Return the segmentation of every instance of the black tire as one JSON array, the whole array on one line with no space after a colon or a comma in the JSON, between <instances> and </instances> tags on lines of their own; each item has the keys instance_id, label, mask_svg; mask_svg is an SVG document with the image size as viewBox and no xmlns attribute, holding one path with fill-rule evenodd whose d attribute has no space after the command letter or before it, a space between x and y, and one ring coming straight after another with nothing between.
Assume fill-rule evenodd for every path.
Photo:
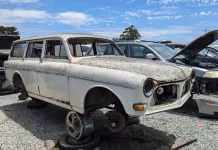
<instances>
[{"instance_id":1,"label":"black tire","mask_svg":"<svg viewBox=\"0 0 218 150\"><path fill-rule=\"evenodd\" d=\"M100 136L96 134L92 135L92 140L90 142L83 144L85 143L80 144L79 140L76 144L73 145L68 143L68 138L69 138L68 134L65 134L61 135L61 136L59 140L59 146L60 150L79 150L77 149L86 150L93 150L98 147L100 147ZM84 141L83 139L82 141Z\"/></svg>"},{"instance_id":2,"label":"black tire","mask_svg":"<svg viewBox=\"0 0 218 150\"><path fill-rule=\"evenodd\" d=\"M32 98L32 100L27 103L27 108L32 109L38 109L45 108L46 107L48 103L34 98Z\"/></svg>"}]
</instances>

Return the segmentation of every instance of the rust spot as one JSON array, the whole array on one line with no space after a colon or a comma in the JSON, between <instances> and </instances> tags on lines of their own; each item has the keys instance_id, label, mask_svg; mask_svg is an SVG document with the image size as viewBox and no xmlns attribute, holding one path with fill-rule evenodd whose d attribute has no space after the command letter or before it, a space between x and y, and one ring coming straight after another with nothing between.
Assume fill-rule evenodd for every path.
<instances>
[{"instance_id":1,"label":"rust spot","mask_svg":"<svg viewBox=\"0 0 218 150\"><path fill-rule=\"evenodd\" d=\"M59 102L65 104L69 105L69 106L73 107L70 103L69 101L59 100L51 97L47 97L39 95L40 96L51 100ZM33 94L36 95L34 93L30 92L28 92Z\"/></svg>"},{"instance_id":2,"label":"rust spot","mask_svg":"<svg viewBox=\"0 0 218 150\"><path fill-rule=\"evenodd\" d=\"M62 103L69 105L71 105L69 101L66 101L54 99L55 100Z\"/></svg>"}]
</instances>

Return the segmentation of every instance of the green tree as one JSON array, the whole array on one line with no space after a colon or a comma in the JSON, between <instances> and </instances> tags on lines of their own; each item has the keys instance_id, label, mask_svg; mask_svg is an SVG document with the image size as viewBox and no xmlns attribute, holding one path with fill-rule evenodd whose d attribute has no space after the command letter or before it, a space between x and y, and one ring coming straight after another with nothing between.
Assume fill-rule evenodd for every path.
<instances>
[{"instance_id":1,"label":"green tree","mask_svg":"<svg viewBox=\"0 0 218 150\"><path fill-rule=\"evenodd\" d=\"M141 38L141 36L138 31L134 26L135 25L132 25L127 28L125 28L125 29L121 35L120 36L120 40L136 40Z\"/></svg>"},{"instance_id":2,"label":"green tree","mask_svg":"<svg viewBox=\"0 0 218 150\"><path fill-rule=\"evenodd\" d=\"M16 27L13 26L9 27L1 26L0 24L0 35L19 35L19 32Z\"/></svg>"}]
</instances>

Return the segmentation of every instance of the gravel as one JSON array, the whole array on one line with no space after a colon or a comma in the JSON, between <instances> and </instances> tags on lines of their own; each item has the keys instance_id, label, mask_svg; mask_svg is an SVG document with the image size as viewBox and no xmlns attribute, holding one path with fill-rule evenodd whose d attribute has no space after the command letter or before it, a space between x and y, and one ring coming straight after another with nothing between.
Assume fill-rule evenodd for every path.
<instances>
[{"instance_id":1,"label":"gravel","mask_svg":"<svg viewBox=\"0 0 218 150\"><path fill-rule=\"evenodd\" d=\"M218 146L218 141L217 143L218 135L217 133L218 129L218 124L217 120L201 119L195 116L189 115L189 113L185 114L178 111L167 111L155 114L154 114L140 118L140 125L133 125L129 126L119 134L109 134L104 129L100 133L102 134L101 141L102 139L101 149L105 150L114 149L132 149L136 150L141 149L147 149L151 150L156 149L162 150L169 149L176 139L180 138L187 142L197 138L197 142L183 148L185 149L190 150L216 150ZM0 96L0 147L4 150L10 149L14 150L27 149L37 149L42 150L46 149L44 145L45 140L57 139L62 134L66 132L65 127L65 116L68 111L59 107L52 105L50 105L46 108L35 110L31 110L25 107L28 101L19 101L16 94L5 96ZM102 116L102 113L98 114Z\"/></svg>"}]
</instances>

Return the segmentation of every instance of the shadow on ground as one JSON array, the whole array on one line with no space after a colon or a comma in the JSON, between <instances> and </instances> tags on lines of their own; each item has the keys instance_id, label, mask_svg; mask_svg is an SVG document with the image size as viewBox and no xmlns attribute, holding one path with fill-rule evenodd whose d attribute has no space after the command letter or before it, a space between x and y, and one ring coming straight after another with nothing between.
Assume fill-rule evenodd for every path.
<instances>
[{"instance_id":1,"label":"shadow on ground","mask_svg":"<svg viewBox=\"0 0 218 150\"><path fill-rule=\"evenodd\" d=\"M164 132L157 130L153 128L147 127L141 124L137 124L139 125L133 125L129 126L119 134L112 134L108 135L104 133L100 134L102 135L102 140L101 149L106 150L155 150L169 150L174 143L176 139L174 135L170 135Z\"/></svg>"},{"instance_id":2,"label":"shadow on ground","mask_svg":"<svg viewBox=\"0 0 218 150\"><path fill-rule=\"evenodd\" d=\"M15 122L33 134L33 135L42 140L54 139L59 137L61 134L66 132L65 125L65 117L68 111L59 107L52 105L50 105L46 108L35 110L31 110L26 107L27 102L21 102L23 103L18 103L4 106L0 108L7 117ZM110 132L106 132L106 130L102 130L100 131L102 143L101 144L101 149L106 150L118 150L116 149L123 150L121 149L134 150L142 149L149 150L157 150L155 149L164 150L169 150L174 143L176 139L174 135L171 135L161 131L145 126L141 124L136 125L131 125L129 126L119 134L111 134Z\"/></svg>"},{"instance_id":3,"label":"shadow on ground","mask_svg":"<svg viewBox=\"0 0 218 150\"><path fill-rule=\"evenodd\" d=\"M196 104L195 100L189 100L181 107L173 110L165 111L172 114L176 114L185 116L196 117L198 118L199 117L199 113L197 103Z\"/></svg>"}]
</instances>

